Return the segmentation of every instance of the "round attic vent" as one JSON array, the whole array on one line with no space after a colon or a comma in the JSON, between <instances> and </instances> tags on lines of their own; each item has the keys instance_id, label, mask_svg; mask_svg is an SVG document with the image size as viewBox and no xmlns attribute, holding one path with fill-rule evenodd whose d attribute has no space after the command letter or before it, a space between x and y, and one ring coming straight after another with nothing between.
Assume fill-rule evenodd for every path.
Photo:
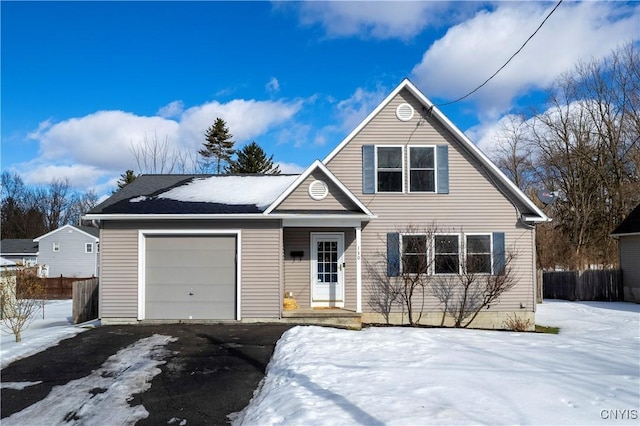
<instances>
[{"instance_id":1,"label":"round attic vent","mask_svg":"<svg viewBox=\"0 0 640 426\"><path fill-rule=\"evenodd\" d=\"M412 119L414 115L414 109L410 104L406 103L401 103L396 109L396 115L399 120L404 121L408 121Z\"/></svg>"},{"instance_id":2,"label":"round attic vent","mask_svg":"<svg viewBox=\"0 0 640 426\"><path fill-rule=\"evenodd\" d=\"M329 190L327 185L324 181L316 180L310 184L308 189L310 197L315 200L321 200L325 198L328 194Z\"/></svg>"}]
</instances>

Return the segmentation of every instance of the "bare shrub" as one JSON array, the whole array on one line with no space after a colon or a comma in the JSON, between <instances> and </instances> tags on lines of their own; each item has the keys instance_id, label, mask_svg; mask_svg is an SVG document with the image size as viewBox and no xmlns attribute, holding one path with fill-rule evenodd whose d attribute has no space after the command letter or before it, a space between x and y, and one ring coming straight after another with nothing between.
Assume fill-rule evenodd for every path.
<instances>
[{"instance_id":1,"label":"bare shrub","mask_svg":"<svg viewBox=\"0 0 640 426\"><path fill-rule=\"evenodd\" d=\"M517 314L512 315L514 316L507 315L507 319L503 323L504 327L510 330L518 332L522 332L529 331L531 326L531 323L530 319L524 319L517 316Z\"/></svg>"},{"instance_id":2,"label":"bare shrub","mask_svg":"<svg viewBox=\"0 0 640 426\"><path fill-rule=\"evenodd\" d=\"M21 342L22 338L22 332L34 320L36 315L41 308L44 295L44 288L41 281L32 268L22 268L12 273L7 273L2 276L0 280L0 311L3 325L10 333L14 335L16 342ZM17 283L19 277L20 284Z\"/></svg>"}]
</instances>

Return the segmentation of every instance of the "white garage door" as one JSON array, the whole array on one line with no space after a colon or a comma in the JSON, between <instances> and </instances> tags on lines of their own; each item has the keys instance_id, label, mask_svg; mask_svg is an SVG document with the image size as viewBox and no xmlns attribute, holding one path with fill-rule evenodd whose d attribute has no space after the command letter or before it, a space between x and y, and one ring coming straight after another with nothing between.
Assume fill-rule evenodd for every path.
<instances>
[{"instance_id":1,"label":"white garage door","mask_svg":"<svg viewBox=\"0 0 640 426\"><path fill-rule=\"evenodd\" d=\"M145 262L145 319L236 319L236 236L183 236L149 235L146 237Z\"/></svg>"}]
</instances>

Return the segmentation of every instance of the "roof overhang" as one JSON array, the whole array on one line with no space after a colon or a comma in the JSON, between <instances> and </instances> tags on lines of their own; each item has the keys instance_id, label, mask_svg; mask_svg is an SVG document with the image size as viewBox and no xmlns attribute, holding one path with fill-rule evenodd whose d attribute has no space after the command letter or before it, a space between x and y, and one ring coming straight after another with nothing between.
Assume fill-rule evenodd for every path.
<instances>
[{"instance_id":1,"label":"roof overhang","mask_svg":"<svg viewBox=\"0 0 640 426\"><path fill-rule=\"evenodd\" d=\"M615 238L623 237L636 236L640 236L640 232L631 232L629 233L613 233L608 236Z\"/></svg>"},{"instance_id":2,"label":"roof overhang","mask_svg":"<svg viewBox=\"0 0 640 426\"><path fill-rule=\"evenodd\" d=\"M314 213L311 211L303 213L295 213L247 214L88 214L82 217L83 220L90 221L129 221L152 220L267 220L276 219L289 220L293 219L302 220L323 220L348 221L352 220L363 221L368 221L376 218L378 216L363 214L346 214Z\"/></svg>"}]
</instances>

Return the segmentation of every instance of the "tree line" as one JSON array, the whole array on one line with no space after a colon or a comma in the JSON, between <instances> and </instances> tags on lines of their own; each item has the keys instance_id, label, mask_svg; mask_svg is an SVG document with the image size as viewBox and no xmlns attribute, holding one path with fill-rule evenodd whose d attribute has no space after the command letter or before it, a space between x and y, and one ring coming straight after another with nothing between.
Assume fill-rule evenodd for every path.
<instances>
[{"instance_id":1,"label":"tree line","mask_svg":"<svg viewBox=\"0 0 640 426\"><path fill-rule=\"evenodd\" d=\"M67 224L78 224L82 215L97 204L97 196L94 191L81 192L72 188L68 179L53 179L48 185L27 185L17 173L11 173L4 171L1 176L2 193L1 198L1 239L29 239L38 237Z\"/></svg>"},{"instance_id":2,"label":"tree line","mask_svg":"<svg viewBox=\"0 0 640 426\"><path fill-rule=\"evenodd\" d=\"M511 116L505 121L492 156L495 163L524 191L534 200L539 189L553 192L558 198L548 205L538 203L553 221L538 226L537 235L538 266L547 269L558 267L574 269L586 268L592 265L608 266L617 265L617 241L608 235L640 201L640 48L638 43L630 43L616 49L605 59L579 62L568 72L561 75L545 90L546 102L538 108Z\"/></svg>"},{"instance_id":3,"label":"tree line","mask_svg":"<svg viewBox=\"0 0 640 426\"><path fill-rule=\"evenodd\" d=\"M198 173L203 174L213 173L218 174L280 174L279 166L273 164L273 155L268 156L264 150L254 141L237 150L231 133L226 123L222 118L218 117L212 125L206 129L202 146L195 154L170 148L167 138L160 140L156 135L151 139L145 138L142 144L132 145L131 150L137 163L139 174L135 173L132 169L127 170L119 178L116 191L131 183L140 174Z\"/></svg>"}]
</instances>

